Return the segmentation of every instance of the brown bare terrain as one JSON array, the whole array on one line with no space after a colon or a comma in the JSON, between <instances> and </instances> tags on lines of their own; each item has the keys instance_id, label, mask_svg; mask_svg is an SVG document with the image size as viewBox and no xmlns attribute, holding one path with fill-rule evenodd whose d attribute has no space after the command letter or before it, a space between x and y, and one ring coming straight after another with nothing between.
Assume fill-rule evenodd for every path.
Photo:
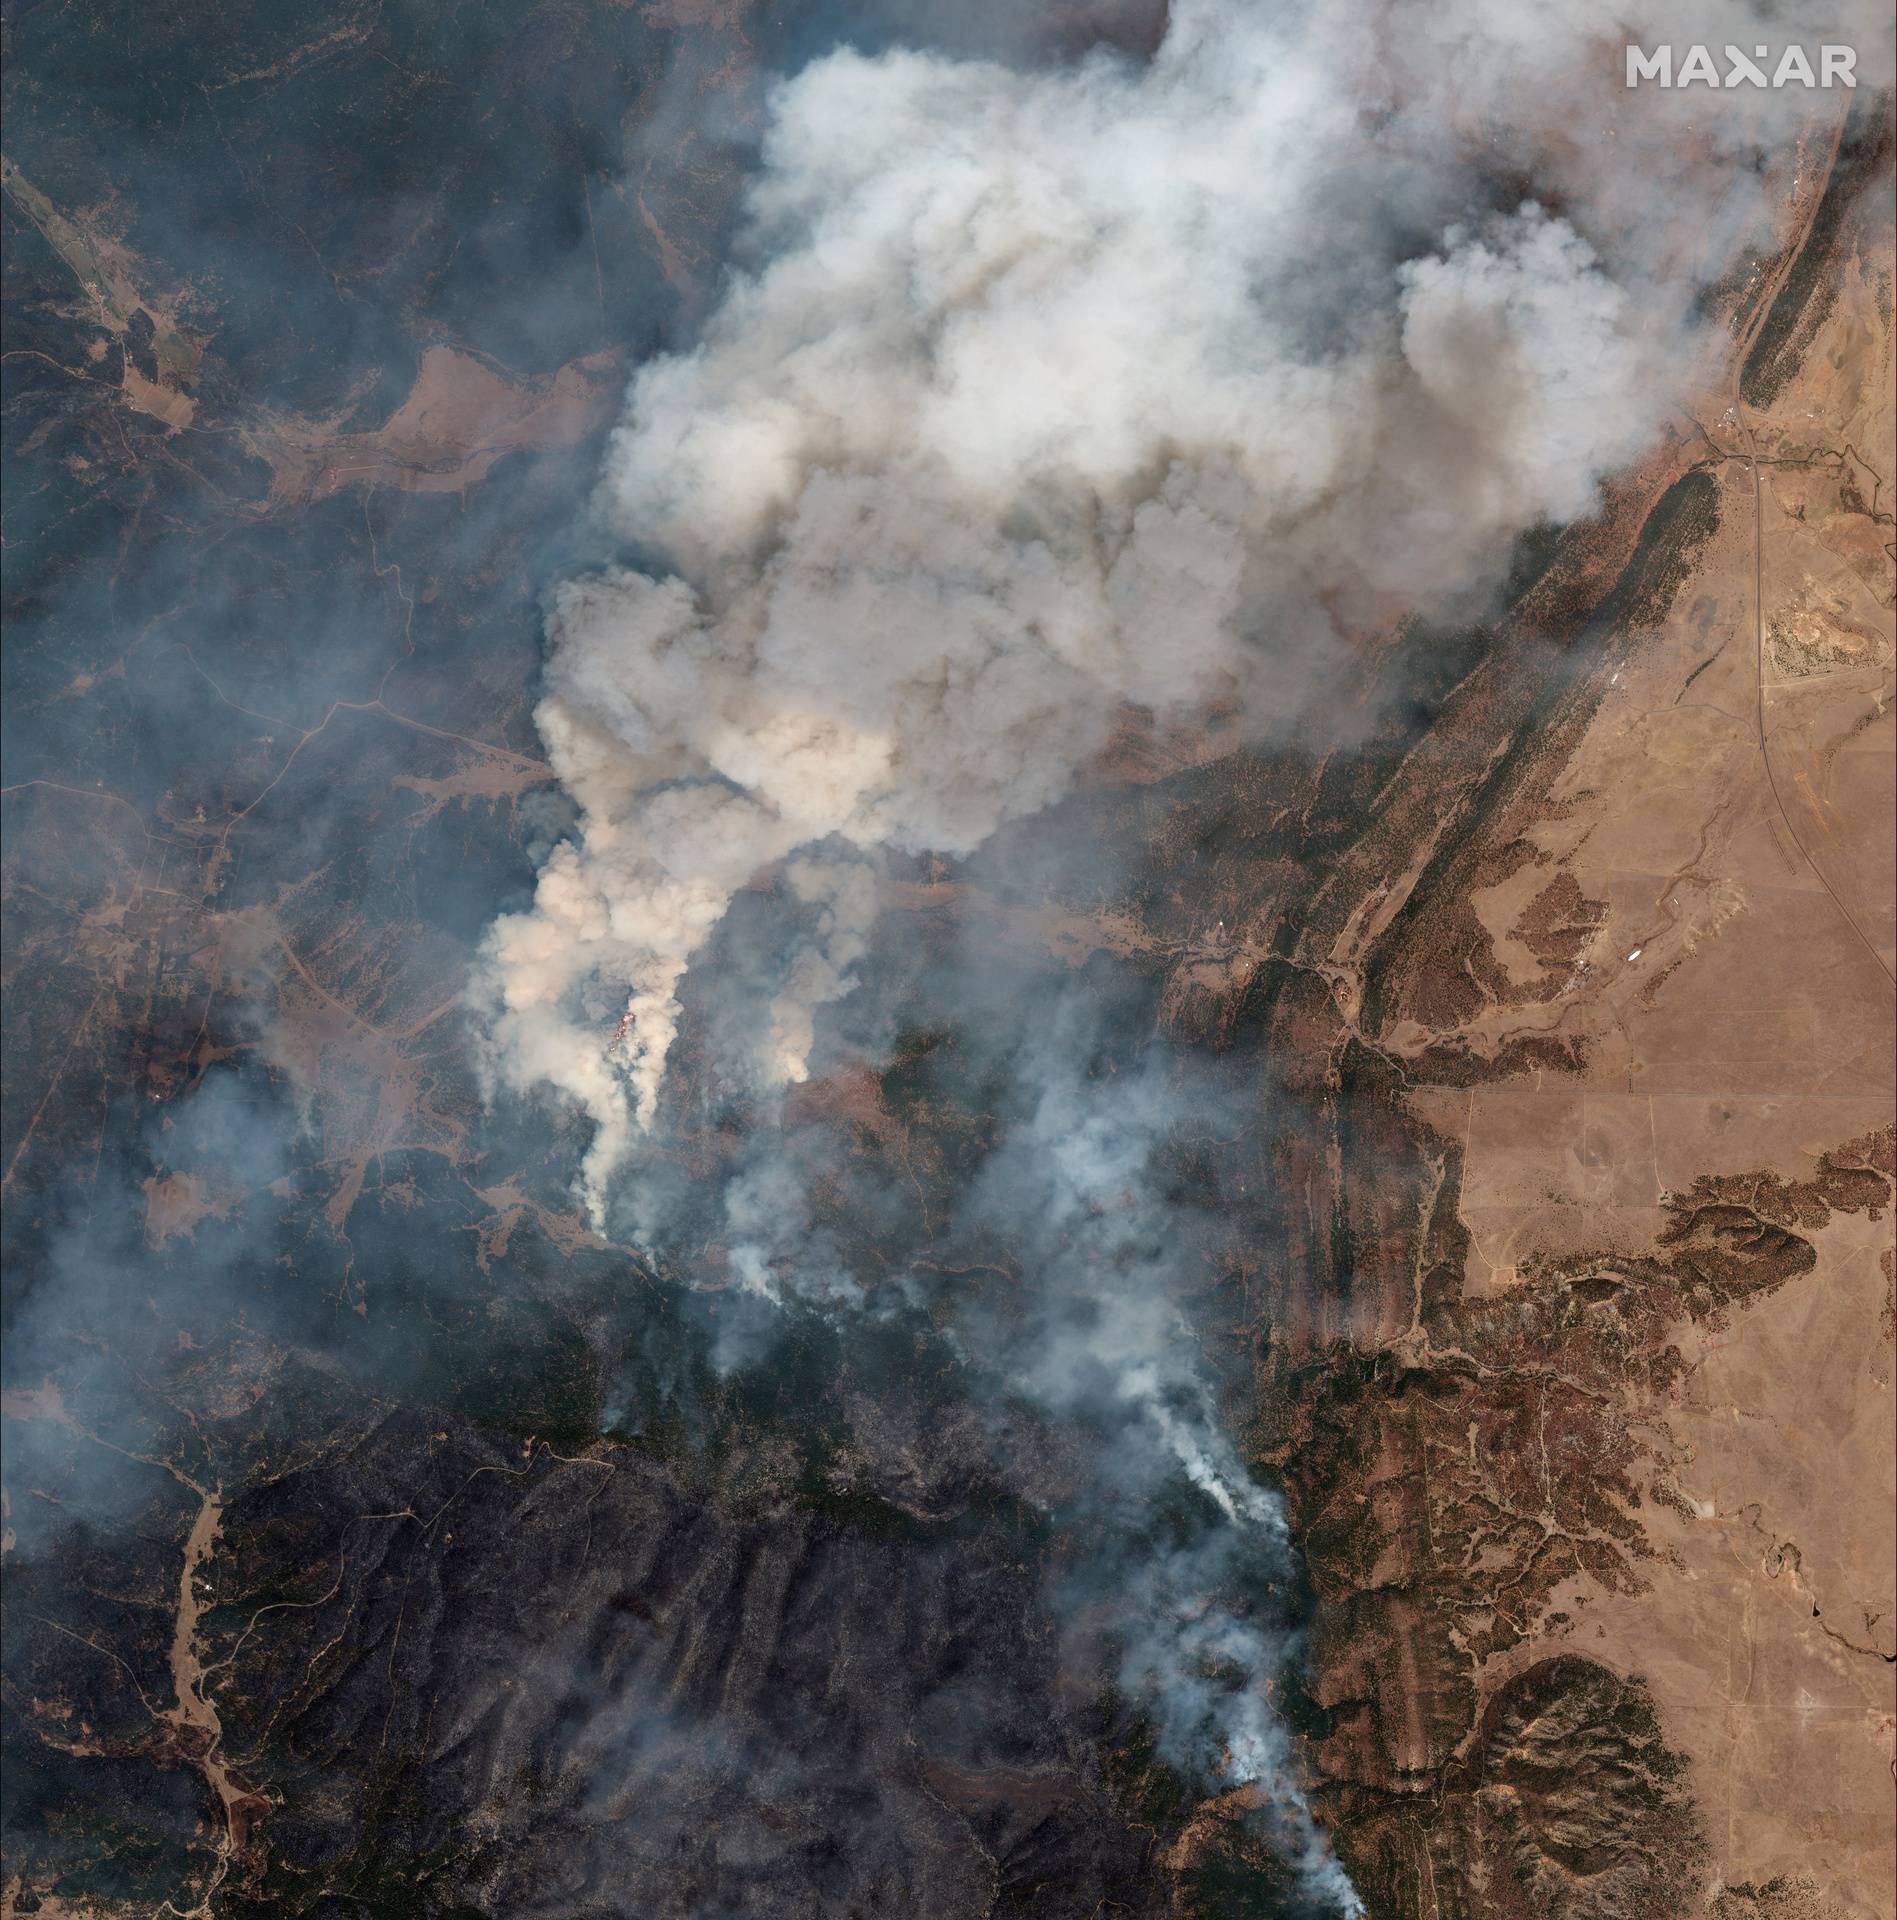
<instances>
[{"instance_id":1,"label":"brown bare terrain","mask_svg":"<svg viewBox=\"0 0 1897 1920\"><path fill-rule=\"evenodd\" d=\"M618 355L610 350L583 357L543 379L513 379L472 354L437 344L424 350L415 382L406 399L381 427L368 432L342 430L352 404L321 420L268 413L242 430L243 445L271 466L270 508L311 502L353 486L391 485L408 491L462 493L484 480L497 462L510 453L570 447L605 425L619 404Z\"/></svg>"},{"instance_id":2,"label":"brown bare terrain","mask_svg":"<svg viewBox=\"0 0 1897 1920\"><path fill-rule=\"evenodd\" d=\"M1601 657L1585 724L1547 729L1536 770L1402 905L1411 932L1385 963L1375 1044L1396 1073L1437 1183L1420 1232L1387 1251L1417 1276L1411 1303L1392 1291L1357 1329L1359 1388L1274 1363L1269 1376L1306 1400L1277 1456L1304 1490L1315 1572L1333 1613L1320 1695L1338 1711L1324 1770L1374 1786L1378 1857L1406 1912L1436 1920L1483 1883L1497 1913L1872 1917L1897 1907L1891 1772L1897 1721L1897 1422L1890 1315L1893 893L1892 256L1888 224L1869 208L1843 231L1803 358L1765 406L1717 389L1689 410L1718 511L1659 623ZM1632 1687L1684 1770L1654 1790L1672 1811L1674 1869L1640 1868L1640 1844L1583 1841L1587 1812L1533 1768L1485 1785L1484 1732L1514 1690L1574 1657ZM1365 1459L1367 1482L1300 1465L1334 1448ZM1431 1789L1448 1795L1435 1815L1402 1803ZM1711 1294L1675 1290L1684 1264Z\"/></svg>"},{"instance_id":3,"label":"brown bare terrain","mask_svg":"<svg viewBox=\"0 0 1897 1920\"><path fill-rule=\"evenodd\" d=\"M110 206L68 215L34 186L11 160L0 155L0 186L38 229L77 281L87 318L121 347L120 386L124 402L175 432L191 425L199 408L193 390L208 336L182 324L193 303L188 292L161 292L150 286L147 265L114 235ZM74 379L91 382L100 377L94 367L64 368ZM103 342L93 342L94 357L104 359Z\"/></svg>"}]
</instances>

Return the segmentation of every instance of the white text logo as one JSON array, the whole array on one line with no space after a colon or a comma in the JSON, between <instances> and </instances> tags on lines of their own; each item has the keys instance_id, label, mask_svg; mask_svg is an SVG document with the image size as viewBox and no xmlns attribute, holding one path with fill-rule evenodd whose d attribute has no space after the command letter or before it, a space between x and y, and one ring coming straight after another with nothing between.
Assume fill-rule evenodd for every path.
<instances>
[{"instance_id":1,"label":"white text logo","mask_svg":"<svg viewBox=\"0 0 1897 1920\"><path fill-rule=\"evenodd\" d=\"M1786 45L1773 65L1767 45L1756 45L1750 53L1729 44L1718 55L1705 45L1692 45L1676 63L1674 47L1663 46L1648 50L1630 44L1625 47L1627 88L1635 88L1647 81L1664 88L1683 89L1702 84L1711 88L1855 87L1856 50L1847 46L1821 45L1816 71L1804 47Z\"/></svg>"}]
</instances>

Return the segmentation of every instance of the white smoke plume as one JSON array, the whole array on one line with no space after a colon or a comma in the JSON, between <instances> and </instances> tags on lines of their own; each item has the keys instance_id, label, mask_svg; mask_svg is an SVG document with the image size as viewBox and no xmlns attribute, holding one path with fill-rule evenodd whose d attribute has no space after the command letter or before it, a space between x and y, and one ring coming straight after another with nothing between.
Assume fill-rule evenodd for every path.
<instances>
[{"instance_id":1,"label":"white smoke plume","mask_svg":"<svg viewBox=\"0 0 1897 1920\"><path fill-rule=\"evenodd\" d=\"M1277 1843L1310 1894L1335 1913L1362 1914L1362 1904L1299 1787L1290 1739L1273 1714L1267 1687L1288 1656L1283 1622L1238 1608L1230 1599L1262 1570L1285 1577L1293 1558L1281 1499L1251 1478L1221 1423L1193 1331L1177 1304L1208 1220L1163 1175L1168 1143L1241 1128L1247 1102L1202 1076L1174 1077L1160 1057L1126 1072L1089 1078L1076 1064L1090 1052L1087 1024L1067 1007L1052 1010L1014 1070L1031 1105L998 1144L966 1202L967 1217L1015 1248L1034 1275L1027 1325L972 1323L959 1336L976 1366L999 1371L1009 1391L1056 1415L1084 1417L1113 1438L1089 1458L1091 1522L1112 1541L1103 1603L1121 1641L1120 1682L1152 1715L1162 1756L1190 1775L1256 1791ZM1152 1519L1170 1480L1181 1476L1209 1502L1209 1514L1174 1537Z\"/></svg>"},{"instance_id":2,"label":"white smoke plume","mask_svg":"<svg viewBox=\"0 0 1897 1920\"><path fill-rule=\"evenodd\" d=\"M1313 13L1181 0L1157 57L1030 72L918 53L833 54L778 88L749 205L754 270L734 277L696 347L645 366L612 451L602 504L617 538L652 560L571 582L556 595L541 733L582 825L545 865L532 911L499 922L489 944L495 1074L510 1085L560 1088L596 1125L582 1180L592 1210L657 1110L684 972L738 891L801 848L831 844L822 929L783 987L757 1074L766 1085L803 1077L816 1008L845 992L875 904L871 870L835 877L883 849L961 852L1062 794L1129 704L1175 719L1236 694L1259 729L1299 709L1311 652L1336 625L1434 605L1492 574L1522 527L1586 513L1600 477L1640 451L1687 347L1681 319L1699 273L1715 272L1751 217L1699 137L1681 140L1677 97L1616 93L1621 32L1608 15L1559 23L1468 3L1445 15L1343 3ZM1474 166L1534 161L1596 236L1530 202L1482 213ZM1617 150L1568 138L1578 106L1621 116ZM1730 139L1791 106L1777 94L1730 114ZM1656 179L1687 218L1655 219Z\"/></svg>"},{"instance_id":3,"label":"white smoke plume","mask_svg":"<svg viewBox=\"0 0 1897 1920\"><path fill-rule=\"evenodd\" d=\"M1603 477L1640 454L1695 361L1694 296L1767 232L1759 169L1738 163L1812 122L1810 98L1625 93L1623 42L1852 38L1867 83L1888 70L1887 32L1684 0L1649 25L1600 0L1561 13L1461 0L1437 8L1336 0L1316 9L1180 0L1156 57L1029 71L920 53L832 54L777 88L750 200L746 256L693 348L642 368L608 464L601 510L626 562L557 592L540 729L580 822L543 868L532 909L499 922L488 941L489 1070L502 1085L558 1089L594 1124L581 1185L594 1217L659 1116L684 975L743 888L775 885L805 929L769 1004L753 1073L767 1087L806 1075L822 1008L848 994L874 920L882 855L966 852L1064 794L1131 706L1173 722L1237 702L1255 732L1299 723L1338 635L1458 604L1497 575L1521 530L1587 514ZM1181 1760L1264 1791L1309 1889L1346 1913L1362 1909L1303 1800L1261 1683L1282 1653L1270 1629L1211 1597L1232 1543L1286 1552L1283 1514L1227 1441L1172 1293L1171 1222L1143 1174L1157 1128L1054 1087L1011 1157L1032 1192L1007 1201L1049 1307L1046 1340L1007 1354L1010 1386L1050 1412L1118 1408L1132 1502L1151 1498L1161 1462L1208 1497L1223 1532L1201 1555L1155 1554L1130 1581L1124 1672ZM752 1293L834 1309L862 1304L858 1281L811 1236L795 1170L766 1153L724 1195L732 1272Z\"/></svg>"}]
</instances>

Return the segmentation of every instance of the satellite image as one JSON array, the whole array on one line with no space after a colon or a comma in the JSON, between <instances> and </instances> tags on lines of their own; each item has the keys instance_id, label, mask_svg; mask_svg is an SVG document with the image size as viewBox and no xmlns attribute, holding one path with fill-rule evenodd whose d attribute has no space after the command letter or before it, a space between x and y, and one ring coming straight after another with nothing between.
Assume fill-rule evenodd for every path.
<instances>
[{"instance_id":1,"label":"satellite image","mask_svg":"<svg viewBox=\"0 0 1897 1920\"><path fill-rule=\"evenodd\" d=\"M1897 795L1897 148L1892 21L1873 0L1580 0L1559 8L1410 0L320 0L302 7L13 0L4 9L4 1920L1887 1920L1897 1908Z\"/></svg>"}]
</instances>

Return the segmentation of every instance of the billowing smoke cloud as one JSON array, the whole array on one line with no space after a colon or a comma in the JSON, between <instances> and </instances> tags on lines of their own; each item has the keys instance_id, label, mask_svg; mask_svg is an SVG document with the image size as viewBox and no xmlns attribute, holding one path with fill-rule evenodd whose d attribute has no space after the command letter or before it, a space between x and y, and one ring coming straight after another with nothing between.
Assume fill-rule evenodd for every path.
<instances>
[{"instance_id":1,"label":"billowing smoke cloud","mask_svg":"<svg viewBox=\"0 0 1897 1920\"><path fill-rule=\"evenodd\" d=\"M1405 72L1380 73L1334 12L1317 28L1194 0L1147 67L1103 56L1050 73L909 53L833 55L779 88L749 209L756 270L735 278L695 350L645 367L611 458L603 504L620 539L656 560L572 582L557 595L542 733L584 826L546 865L532 912L500 922L491 941L497 1074L520 1087L548 1081L582 1104L598 1129L583 1176L592 1207L656 1110L684 971L740 888L799 848L829 843L821 926L786 983L759 1073L768 1083L802 1076L813 1009L845 990L875 894L847 863L885 849L963 851L1061 794L1130 704L1175 718L1236 694L1258 728L1299 710L1314 652L1336 625L1442 599L1491 573L1522 526L1586 512L1598 477L1640 449L1678 360L1680 287L1628 291L1571 223L1519 198L1482 213L1452 131L1437 127L1438 161L1419 166Z\"/></svg>"},{"instance_id":2,"label":"billowing smoke cloud","mask_svg":"<svg viewBox=\"0 0 1897 1920\"><path fill-rule=\"evenodd\" d=\"M501 921L490 942L498 1077L561 1088L596 1124L583 1182L592 1208L657 1108L684 972L740 888L799 848L831 842L822 924L785 986L757 1072L780 1085L804 1074L814 1009L846 990L875 892L836 863L890 849L962 852L1062 793L1128 704L1176 718L1235 695L1259 731L1301 713L1327 635L1405 607L1430 610L1492 577L1522 528L1587 513L1599 480L1647 442L1695 345L1684 315L1762 214L1753 171L1731 161L1811 111L1807 96L1627 94L1619 49L1638 26L1603 6L1554 19L1471 3L1442 12L1342 3L1302 12L1186 0L1149 65L1102 55L1054 72L908 53L832 55L778 88L749 207L753 270L735 277L696 348L640 372L602 493L614 536L652 560L572 582L557 595L541 731L584 826L546 865L532 912ZM1648 37L1721 39L1740 9L1674 6ZM1529 177L1561 214L1492 182ZM1867 79L1889 61L1865 33Z\"/></svg>"},{"instance_id":3,"label":"billowing smoke cloud","mask_svg":"<svg viewBox=\"0 0 1897 1920\"><path fill-rule=\"evenodd\" d=\"M645 366L614 444L600 507L627 563L567 584L555 597L542 735L580 824L544 865L532 909L499 922L488 940L489 1071L500 1085L557 1088L594 1123L581 1186L595 1216L659 1115L685 974L742 890L768 879L800 928L749 1063L758 1088L804 1078L822 1010L852 991L889 854L964 853L1063 795L1132 707L1169 722L1236 706L1255 735L1304 724L1339 639L1405 612L1454 609L1495 581L1523 529L1589 513L1602 477L1639 455L1696 360L1695 295L1765 230L1758 170L1733 164L1790 132L1810 99L1626 94L1619 49L1641 26L1603 5L1555 19L1473 1L1436 11L1341 0L1316 12L1182 0L1157 56L1031 71L909 52L831 55L776 89L749 207L748 255L692 350ZM1095 1496L1146 1519L1181 1478L1212 1516L1184 1542L1143 1537L1125 1575L1123 1680L1151 1703L1172 1757L1265 1795L1312 1890L1348 1912L1357 1902L1297 1791L1259 1680L1283 1653L1281 1632L1218 1594L1245 1554L1286 1562L1283 1516L1227 1442L1172 1286L1174 1214L1147 1177L1165 1103L1136 1086L1102 1096L1039 1067L1041 1096L972 1201L1013 1222L1033 1270L1034 1337L959 1330L973 1360L1045 1411L1108 1429ZM798 1172L764 1149L724 1195L731 1273L753 1294L838 1309L860 1303L858 1282L810 1229ZM1722 40L1740 9L1674 7L1646 38Z\"/></svg>"}]
</instances>

